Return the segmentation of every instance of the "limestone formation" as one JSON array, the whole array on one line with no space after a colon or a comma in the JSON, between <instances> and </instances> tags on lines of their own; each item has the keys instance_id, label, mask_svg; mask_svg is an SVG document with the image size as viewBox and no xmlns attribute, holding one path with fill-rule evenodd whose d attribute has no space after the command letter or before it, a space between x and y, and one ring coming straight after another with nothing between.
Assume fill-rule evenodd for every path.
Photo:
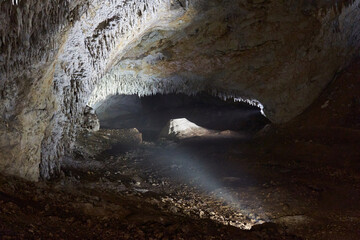
<instances>
[{"instance_id":1,"label":"limestone formation","mask_svg":"<svg viewBox=\"0 0 360 240\"><path fill-rule=\"evenodd\" d=\"M180 139L185 138L208 135L212 133L211 131L201 127L191 122L185 118L182 118L178 119L171 119L163 129L161 132L160 136L162 137L171 138L176 138Z\"/></svg>"},{"instance_id":2,"label":"limestone formation","mask_svg":"<svg viewBox=\"0 0 360 240\"><path fill-rule=\"evenodd\" d=\"M176 139L180 140L182 139L186 139L198 137L205 138L225 138L229 137L234 138L239 138L244 137L239 134L235 132L229 130L221 131L212 130L201 127L192 122L185 118L180 118L178 119L171 119L167 124L162 130L160 134L160 138Z\"/></svg>"},{"instance_id":3,"label":"limestone formation","mask_svg":"<svg viewBox=\"0 0 360 240\"><path fill-rule=\"evenodd\" d=\"M228 1L206 0L61 0L47 1L25 0L0 0L0 149L0 171L32 180L37 180L41 177L46 179L59 173L62 158L71 151L78 130L82 128L84 110L87 104L95 108L110 95L119 93L145 95L157 93L180 92L191 94L205 90L224 99L232 97L262 106L265 114L272 122L285 122L302 112L316 98L337 72L344 68L355 57L359 55L360 39L360 0L340 0L264 1L232 0Z\"/></svg>"},{"instance_id":4,"label":"limestone formation","mask_svg":"<svg viewBox=\"0 0 360 240\"><path fill-rule=\"evenodd\" d=\"M87 106L86 106L84 111L84 115L83 120L82 127L87 130L91 132L95 132L99 130L100 128L100 123L98 118L95 112L91 107Z\"/></svg>"}]
</instances>

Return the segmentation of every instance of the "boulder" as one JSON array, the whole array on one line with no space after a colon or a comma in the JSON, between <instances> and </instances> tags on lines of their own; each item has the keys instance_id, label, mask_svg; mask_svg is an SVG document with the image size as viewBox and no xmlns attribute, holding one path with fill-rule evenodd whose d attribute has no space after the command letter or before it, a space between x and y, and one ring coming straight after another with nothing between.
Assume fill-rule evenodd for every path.
<instances>
[{"instance_id":1,"label":"boulder","mask_svg":"<svg viewBox=\"0 0 360 240\"><path fill-rule=\"evenodd\" d=\"M211 130L199 126L185 118L180 118L178 119L171 119L167 124L162 130L160 134L160 138L177 139L184 139L197 137L206 138L239 138L243 136L236 132L228 130L223 131Z\"/></svg>"},{"instance_id":2,"label":"boulder","mask_svg":"<svg viewBox=\"0 0 360 240\"><path fill-rule=\"evenodd\" d=\"M93 108L86 106L84 112L84 117L82 127L87 130L93 132L95 132L99 130L100 128L100 123L98 118Z\"/></svg>"}]
</instances>

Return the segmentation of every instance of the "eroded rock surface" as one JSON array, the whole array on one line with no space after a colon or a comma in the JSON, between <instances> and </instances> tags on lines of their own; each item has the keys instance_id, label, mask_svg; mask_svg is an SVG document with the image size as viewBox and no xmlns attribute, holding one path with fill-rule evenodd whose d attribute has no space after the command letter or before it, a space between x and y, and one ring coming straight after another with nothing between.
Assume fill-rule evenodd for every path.
<instances>
[{"instance_id":1,"label":"eroded rock surface","mask_svg":"<svg viewBox=\"0 0 360 240\"><path fill-rule=\"evenodd\" d=\"M99 0L15 1L2 0L0 4L0 110L1 114L0 135L0 171L33 180L50 177L59 174L62 158L71 151L76 134L81 128L84 107L88 104L94 107L109 95L119 93L144 95L160 92L182 92L190 94L205 90L221 97L239 97L245 99L256 99L255 104L262 103L266 115L274 122L284 122L302 112L319 94L336 73L349 63L358 52L360 43L360 17L359 0L343 1L243 1L233 0L224 2L199 0L187 1L151 0L131 1L116 0L104 2Z\"/></svg>"},{"instance_id":2,"label":"eroded rock surface","mask_svg":"<svg viewBox=\"0 0 360 240\"><path fill-rule=\"evenodd\" d=\"M259 102L263 105L266 116L274 122L286 122L303 111L315 99L336 73L349 63L354 55L358 55L360 32L353 23L360 22L358 2L354 2L347 8L340 2L336 3L344 7L342 11L328 9L319 1L293 1L289 2L269 1L230 1L220 4L215 1L195 1L180 17L172 21L165 27L161 26L146 33L111 69L99 82L90 100L91 104L96 104L110 94L137 94L144 95L158 93L180 92L190 94L206 91L223 98L237 97L247 99L260 106Z\"/></svg>"},{"instance_id":3,"label":"eroded rock surface","mask_svg":"<svg viewBox=\"0 0 360 240\"><path fill-rule=\"evenodd\" d=\"M74 148L76 154L81 153L82 156L88 158L95 158L99 154L105 151L110 151L114 148L114 152L120 152L128 150L135 148L142 143L142 134L135 128L131 129L102 129L96 132L83 131L78 134L76 143Z\"/></svg>"},{"instance_id":4,"label":"eroded rock surface","mask_svg":"<svg viewBox=\"0 0 360 240\"><path fill-rule=\"evenodd\" d=\"M185 118L181 118L177 119L171 119L167 124L162 130L159 136L163 138L176 139L185 139L198 137L205 138L224 138L228 137L235 138L239 138L242 136L235 132L229 130L221 131L210 130L199 126L191 122Z\"/></svg>"},{"instance_id":5,"label":"eroded rock surface","mask_svg":"<svg viewBox=\"0 0 360 240\"><path fill-rule=\"evenodd\" d=\"M87 130L92 132L93 131L95 132L99 130L100 128L100 123L98 118L95 112L91 107L87 106L86 105L84 112L83 122L82 127Z\"/></svg>"}]
</instances>

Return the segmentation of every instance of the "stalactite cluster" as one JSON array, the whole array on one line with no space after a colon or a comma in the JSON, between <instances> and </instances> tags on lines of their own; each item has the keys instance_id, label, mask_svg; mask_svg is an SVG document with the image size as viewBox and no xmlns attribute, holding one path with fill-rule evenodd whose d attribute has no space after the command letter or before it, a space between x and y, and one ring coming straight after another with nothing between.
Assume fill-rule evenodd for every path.
<instances>
[{"instance_id":1,"label":"stalactite cluster","mask_svg":"<svg viewBox=\"0 0 360 240\"><path fill-rule=\"evenodd\" d=\"M342 69L355 57L359 55L360 39L360 0L314 1L252 1L158 0L57 0L51 1L21 0L1 0L0 5L0 111L0 171L34 180L40 176L46 179L59 173L62 159L71 151L74 138L81 125L85 106L89 104L95 106L111 94L133 94L144 95L175 92L193 94L203 90L223 98L236 98L263 107L266 115L274 122L284 122L299 114L311 103L338 71Z\"/></svg>"},{"instance_id":2,"label":"stalactite cluster","mask_svg":"<svg viewBox=\"0 0 360 240\"><path fill-rule=\"evenodd\" d=\"M111 1L106 4L99 0L96 0L91 3L87 12L82 16L82 20L75 23L70 31L64 44L64 50L59 57L59 63L55 67L54 84L58 103L63 103L61 110L55 113L56 117L52 119L51 126L48 131L52 132L42 142L42 153L41 172L43 177L47 178L59 171L58 159L65 154L65 150L70 150L76 134L77 128L80 124L83 110L86 105L88 97L96 85L98 80L115 60L129 44L161 17L158 11L166 12L169 7L169 2L165 0L147 1L149 0L137 1L125 1L121 0L115 1ZM53 147L55 142L57 147L55 156ZM63 122L69 123L65 127Z\"/></svg>"}]
</instances>

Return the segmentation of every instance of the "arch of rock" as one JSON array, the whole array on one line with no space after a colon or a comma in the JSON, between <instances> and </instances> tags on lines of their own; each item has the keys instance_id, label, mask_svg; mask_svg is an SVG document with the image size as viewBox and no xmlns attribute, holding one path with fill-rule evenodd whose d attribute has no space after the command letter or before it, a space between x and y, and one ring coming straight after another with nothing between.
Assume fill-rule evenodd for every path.
<instances>
[{"instance_id":1,"label":"arch of rock","mask_svg":"<svg viewBox=\"0 0 360 240\"><path fill-rule=\"evenodd\" d=\"M176 92L191 94L201 91L206 91L224 98L236 97L256 103L261 102L265 113L272 122L280 123L288 121L308 107L335 75L359 55L360 39L360 0L342 1L307 0L297 1L235 0L226 1L208 0L113 0L109 1L93 0L57 0L53 1L19 0L1 0L0 8L0 106L0 171L32 180L49 177L58 174L62 157L71 151L74 138L81 125L86 104L95 106L112 94L136 94L143 95Z\"/></svg>"}]
</instances>

